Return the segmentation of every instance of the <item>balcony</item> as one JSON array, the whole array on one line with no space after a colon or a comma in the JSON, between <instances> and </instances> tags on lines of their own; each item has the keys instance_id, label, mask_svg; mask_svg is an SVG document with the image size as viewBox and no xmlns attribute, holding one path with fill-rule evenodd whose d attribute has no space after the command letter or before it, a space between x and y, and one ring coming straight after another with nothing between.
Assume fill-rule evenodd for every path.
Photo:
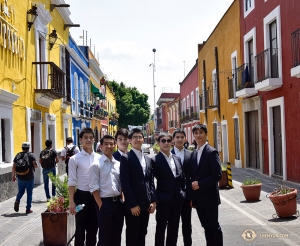
<instances>
[{"instance_id":1,"label":"balcony","mask_svg":"<svg viewBox=\"0 0 300 246\"><path fill-rule=\"evenodd\" d=\"M291 34L292 56L292 61L291 76L293 77L300 78L300 29L297 30Z\"/></svg>"},{"instance_id":2,"label":"balcony","mask_svg":"<svg viewBox=\"0 0 300 246\"><path fill-rule=\"evenodd\" d=\"M235 91L235 87L236 83L235 82L236 78L232 77L234 78L228 79L228 102L232 102L234 104L238 102L238 98L236 98Z\"/></svg>"},{"instance_id":3,"label":"balcony","mask_svg":"<svg viewBox=\"0 0 300 246\"><path fill-rule=\"evenodd\" d=\"M118 120L115 118L110 118L109 123L110 125L114 126L118 125Z\"/></svg>"},{"instance_id":4,"label":"balcony","mask_svg":"<svg viewBox=\"0 0 300 246\"><path fill-rule=\"evenodd\" d=\"M199 116L200 118L199 113L199 108L198 106L194 107L196 106L192 107L191 106L190 119L191 120L199 120Z\"/></svg>"},{"instance_id":5,"label":"balcony","mask_svg":"<svg viewBox=\"0 0 300 246\"><path fill-rule=\"evenodd\" d=\"M204 95L205 107L207 109L212 109L213 111L218 109L218 96L217 92L218 92L217 88L217 84L215 81L211 83L212 84L208 86L206 91L204 91Z\"/></svg>"},{"instance_id":6,"label":"balcony","mask_svg":"<svg viewBox=\"0 0 300 246\"><path fill-rule=\"evenodd\" d=\"M261 91L268 91L273 90L282 86L282 78L279 77L279 70L278 53L279 49L271 49L269 48L264 51L256 56L255 60L257 71L255 79L255 89Z\"/></svg>"},{"instance_id":7,"label":"balcony","mask_svg":"<svg viewBox=\"0 0 300 246\"><path fill-rule=\"evenodd\" d=\"M236 81L236 92L235 96L240 98L249 97L257 94L257 91L255 90L254 83L254 68L251 63L249 67L248 64L244 64L242 65L236 69L236 75L237 77L235 83ZM250 70L249 68L250 66Z\"/></svg>"},{"instance_id":8,"label":"balcony","mask_svg":"<svg viewBox=\"0 0 300 246\"><path fill-rule=\"evenodd\" d=\"M56 65L52 62L34 62L31 64L36 65L36 73L37 83L35 91L35 100L38 105L49 108L51 103L55 100L65 98L65 86L64 77L65 73Z\"/></svg>"},{"instance_id":9,"label":"balcony","mask_svg":"<svg viewBox=\"0 0 300 246\"><path fill-rule=\"evenodd\" d=\"M107 118L108 114L108 112L101 107L100 106L99 104L95 106L94 111L94 115L93 113L94 118L102 120L105 120Z\"/></svg>"}]
</instances>

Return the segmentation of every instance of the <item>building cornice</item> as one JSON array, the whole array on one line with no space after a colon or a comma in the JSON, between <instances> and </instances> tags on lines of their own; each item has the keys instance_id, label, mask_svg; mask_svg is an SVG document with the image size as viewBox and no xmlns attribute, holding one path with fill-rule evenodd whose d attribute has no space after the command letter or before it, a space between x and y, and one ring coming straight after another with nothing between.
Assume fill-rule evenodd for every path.
<instances>
[{"instance_id":1,"label":"building cornice","mask_svg":"<svg viewBox=\"0 0 300 246\"><path fill-rule=\"evenodd\" d=\"M89 74L90 76L91 72L84 62L83 62L74 49L70 48L67 44L66 47L70 54L72 59L75 60L75 61L84 71L88 76Z\"/></svg>"},{"instance_id":2,"label":"building cornice","mask_svg":"<svg viewBox=\"0 0 300 246\"><path fill-rule=\"evenodd\" d=\"M89 65L91 69L95 74L97 77L98 75L98 79L103 76L103 74L100 68L99 69L99 64L97 63L95 59L89 59Z\"/></svg>"},{"instance_id":3,"label":"building cornice","mask_svg":"<svg viewBox=\"0 0 300 246\"><path fill-rule=\"evenodd\" d=\"M73 23L70 18L71 17L69 17L71 13L69 9L66 7L58 7L60 8L56 8L56 9L59 13L63 19L66 25L67 24L73 24ZM51 3L54 4L66 4L64 0L51 0Z\"/></svg>"}]
</instances>

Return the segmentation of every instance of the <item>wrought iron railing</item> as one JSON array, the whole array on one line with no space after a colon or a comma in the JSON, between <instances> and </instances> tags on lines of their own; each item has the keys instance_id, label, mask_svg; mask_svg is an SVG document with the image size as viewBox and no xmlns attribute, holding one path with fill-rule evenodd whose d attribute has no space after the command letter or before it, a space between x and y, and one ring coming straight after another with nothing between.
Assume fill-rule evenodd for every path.
<instances>
[{"instance_id":1,"label":"wrought iron railing","mask_svg":"<svg viewBox=\"0 0 300 246\"><path fill-rule=\"evenodd\" d=\"M203 94L202 93L199 97L199 102L200 110L206 109L205 108L205 102L204 91Z\"/></svg>"},{"instance_id":2,"label":"wrought iron railing","mask_svg":"<svg viewBox=\"0 0 300 246\"><path fill-rule=\"evenodd\" d=\"M217 84L216 82L212 82L211 85L208 86L206 91L204 91L205 99L205 105L207 109L212 108L218 107L218 103L217 88Z\"/></svg>"},{"instance_id":3,"label":"wrought iron railing","mask_svg":"<svg viewBox=\"0 0 300 246\"><path fill-rule=\"evenodd\" d=\"M245 63L236 69L236 73L237 79L235 80L236 84L236 90L238 91L247 88L254 88L254 65L253 67L251 63L249 67L249 64Z\"/></svg>"},{"instance_id":4,"label":"wrought iron railing","mask_svg":"<svg viewBox=\"0 0 300 246\"><path fill-rule=\"evenodd\" d=\"M235 93L234 86L233 82L234 84L234 78L230 78L232 79L228 79L228 99L232 99L235 98Z\"/></svg>"},{"instance_id":5,"label":"wrought iron railing","mask_svg":"<svg viewBox=\"0 0 300 246\"><path fill-rule=\"evenodd\" d=\"M295 31L292 33L291 34L292 58L292 67L295 67L300 65L300 27L299 29Z\"/></svg>"},{"instance_id":6,"label":"wrought iron railing","mask_svg":"<svg viewBox=\"0 0 300 246\"><path fill-rule=\"evenodd\" d=\"M259 54L255 57L256 67L257 71L256 72L255 83L257 83L269 78L278 78L279 76L278 63L278 49L276 48L269 48Z\"/></svg>"},{"instance_id":7,"label":"wrought iron railing","mask_svg":"<svg viewBox=\"0 0 300 246\"><path fill-rule=\"evenodd\" d=\"M174 128L175 126L175 121L174 120L170 120L169 123L169 128Z\"/></svg>"},{"instance_id":8,"label":"wrought iron railing","mask_svg":"<svg viewBox=\"0 0 300 246\"><path fill-rule=\"evenodd\" d=\"M193 109L194 110L190 112L190 118L191 120L195 120L199 119L199 107L198 106L194 106Z\"/></svg>"}]
</instances>

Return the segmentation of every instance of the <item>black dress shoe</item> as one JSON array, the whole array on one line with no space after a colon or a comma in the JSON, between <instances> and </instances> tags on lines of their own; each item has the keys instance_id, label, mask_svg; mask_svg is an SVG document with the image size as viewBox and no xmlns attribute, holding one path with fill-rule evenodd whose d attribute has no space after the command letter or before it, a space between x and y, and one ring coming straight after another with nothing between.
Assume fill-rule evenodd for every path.
<instances>
[{"instance_id":1,"label":"black dress shoe","mask_svg":"<svg viewBox=\"0 0 300 246\"><path fill-rule=\"evenodd\" d=\"M15 201L14 206L15 213L16 212L20 211L19 210L19 201Z\"/></svg>"}]
</instances>

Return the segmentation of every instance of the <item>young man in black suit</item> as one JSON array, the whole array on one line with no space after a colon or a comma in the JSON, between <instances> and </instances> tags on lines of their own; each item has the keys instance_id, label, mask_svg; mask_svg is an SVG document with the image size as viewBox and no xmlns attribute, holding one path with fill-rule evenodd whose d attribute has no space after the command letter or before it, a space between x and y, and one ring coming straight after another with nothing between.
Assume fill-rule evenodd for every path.
<instances>
[{"instance_id":1,"label":"young man in black suit","mask_svg":"<svg viewBox=\"0 0 300 246\"><path fill-rule=\"evenodd\" d=\"M157 141L160 148L160 152L156 156L152 158L153 162L153 168L154 176L157 180L157 197L158 201L157 205L156 220L155 246L176 246L177 244L178 233L180 216L181 212L182 204L185 198L186 181L181 162L179 158L171 153L170 151L172 140L172 136L168 133L161 133L158 137ZM167 236L165 241L165 231L167 227Z\"/></svg>"},{"instance_id":2,"label":"young man in black suit","mask_svg":"<svg viewBox=\"0 0 300 246\"><path fill-rule=\"evenodd\" d=\"M184 144L186 140L186 135L183 129L176 129L173 133L173 137L174 147L171 151L172 154L175 155L180 158L183 168L186 177L190 176L188 174L190 166L191 158L191 151L188 150L184 148ZM184 190L186 193L186 197L182 205L181 214L182 227L182 231L184 246L191 246L192 244L192 233L191 216L192 208L190 204L190 202L191 198L189 193L190 189L186 189ZM187 187L191 187L191 183L190 180L187 180L188 184Z\"/></svg>"},{"instance_id":3,"label":"young man in black suit","mask_svg":"<svg viewBox=\"0 0 300 246\"><path fill-rule=\"evenodd\" d=\"M192 206L196 208L200 222L205 231L205 235L208 246L223 246L223 236L221 228L218 221L218 205L221 203L219 194L218 183L222 176L221 165L218 153L218 151L212 147L206 142L207 134L207 126L199 124L192 127L192 132L198 147L192 154L191 172L189 173L192 184L191 188Z\"/></svg>"},{"instance_id":4,"label":"young man in black suit","mask_svg":"<svg viewBox=\"0 0 300 246\"><path fill-rule=\"evenodd\" d=\"M114 158L118 161L120 161L122 155L126 154L129 151L127 150L128 148L129 143L128 138L128 130L124 128L120 128L116 133L115 136L115 140L117 144L118 149L117 150L113 155Z\"/></svg>"},{"instance_id":5,"label":"young man in black suit","mask_svg":"<svg viewBox=\"0 0 300 246\"><path fill-rule=\"evenodd\" d=\"M133 128L129 134L129 141L133 148L126 154L121 156L120 171L120 177L121 185L125 198L125 209L126 231L126 246L145 246L145 237L146 237L149 218L149 213L154 213L156 206L156 196L153 173L152 170L152 162L150 158L142 153L141 145L142 146L144 139L142 131L137 128Z\"/></svg>"}]
</instances>

